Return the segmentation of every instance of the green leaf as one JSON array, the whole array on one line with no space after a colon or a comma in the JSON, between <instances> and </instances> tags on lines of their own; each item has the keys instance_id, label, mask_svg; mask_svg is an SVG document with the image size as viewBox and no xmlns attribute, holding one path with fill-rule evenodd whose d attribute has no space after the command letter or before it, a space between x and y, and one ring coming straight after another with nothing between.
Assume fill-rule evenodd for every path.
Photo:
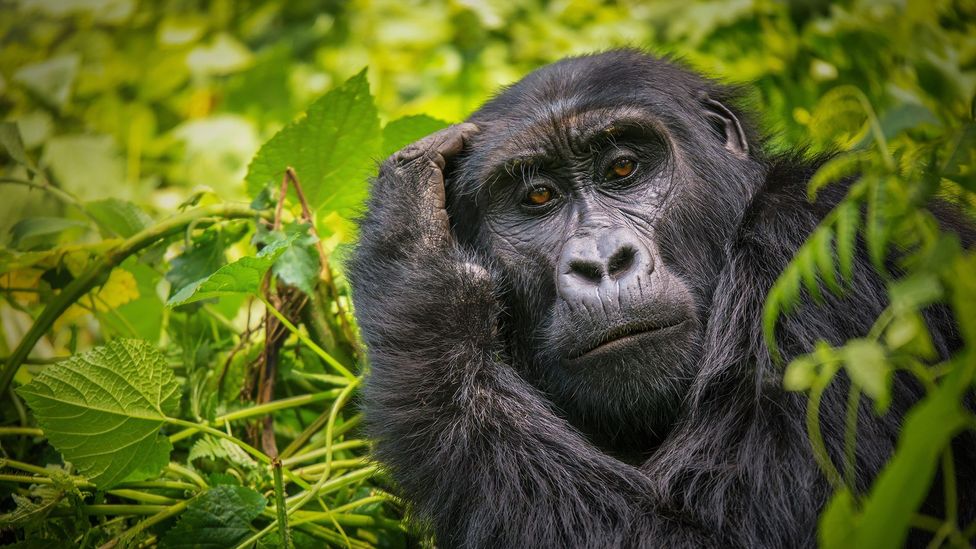
<instances>
[{"instance_id":1,"label":"green leaf","mask_svg":"<svg viewBox=\"0 0 976 549\"><path fill-rule=\"evenodd\" d=\"M847 342L841 350L846 368L854 384L863 389L865 393L875 401L875 408L880 411L885 410L890 402L891 393L892 370L888 363L884 349L877 342L866 339L852 339Z\"/></svg>"},{"instance_id":2,"label":"green leaf","mask_svg":"<svg viewBox=\"0 0 976 549\"><path fill-rule=\"evenodd\" d=\"M885 332L885 341L889 348L902 350L925 360L935 360L938 356L929 331L921 315L916 312L908 312L896 317L890 324Z\"/></svg>"},{"instance_id":3,"label":"green leaf","mask_svg":"<svg viewBox=\"0 0 976 549\"><path fill-rule=\"evenodd\" d=\"M906 417L895 454L877 478L863 508L863 513L856 527L855 547L903 547L908 533L911 517L922 503L929 491L941 453L956 433L966 426L966 415L960 404L960 394L966 385L954 382L963 379L961 365L957 363L951 379L913 408Z\"/></svg>"},{"instance_id":4,"label":"green leaf","mask_svg":"<svg viewBox=\"0 0 976 549\"><path fill-rule=\"evenodd\" d=\"M246 179L249 193L253 198L269 183L280 181L287 167L294 167L310 206L321 217L331 211L336 211L345 216L352 215L366 196L366 179L374 169L380 143L379 122L364 70L339 87L331 91L310 106L305 116L285 127L263 145L250 165Z\"/></svg>"},{"instance_id":5,"label":"green leaf","mask_svg":"<svg viewBox=\"0 0 976 549\"><path fill-rule=\"evenodd\" d=\"M193 238L192 243L179 255L172 259L170 263L171 267L164 277L171 283L171 295L177 293L188 285L205 278L216 271L227 262L224 254L226 246L240 239L243 235L240 231L228 230L220 226L212 226L203 231Z\"/></svg>"},{"instance_id":6,"label":"green leaf","mask_svg":"<svg viewBox=\"0 0 976 549\"><path fill-rule=\"evenodd\" d=\"M839 267L841 274L849 285L853 283L853 267L857 230L860 223L860 212L857 202L848 201L839 206L837 211L836 230L837 238L836 243Z\"/></svg>"},{"instance_id":7,"label":"green leaf","mask_svg":"<svg viewBox=\"0 0 976 549\"><path fill-rule=\"evenodd\" d=\"M822 188L832 183L856 176L863 171L865 167L869 165L872 157L871 151L854 151L839 155L824 163L811 178L808 184L808 198L811 202L815 201L817 195Z\"/></svg>"},{"instance_id":8,"label":"green leaf","mask_svg":"<svg viewBox=\"0 0 976 549\"><path fill-rule=\"evenodd\" d=\"M406 146L430 134L449 126L447 122L425 115L414 115L400 118L389 123L383 128L382 137L382 147L380 156L384 158Z\"/></svg>"},{"instance_id":9,"label":"green leaf","mask_svg":"<svg viewBox=\"0 0 976 549\"><path fill-rule=\"evenodd\" d=\"M784 374L784 388L789 391L804 391L810 388L813 384L817 377L817 362L811 355L804 355L791 361L787 367Z\"/></svg>"},{"instance_id":10,"label":"green leaf","mask_svg":"<svg viewBox=\"0 0 976 549\"><path fill-rule=\"evenodd\" d=\"M943 289L938 277L930 273L918 273L898 280L890 284L888 289L892 307L898 312L914 311L941 300L943 296Z\"/></svg>"},{"instance_id":11,"label":"green leaf","mask_svg":"<svg viewBox=\"0 0 976 549\"><path fill-rule=\"evenodd\" d=\"M84 475L101 488L109 487L125 479L131 479L134 471L145 471L143 462L160 463L169 458L169 440L159 434L159 430L168 415L177 414L179 407L180 387L161 353L152 345L144 341L120 339L68 359L45 369L28 384L18 389L20 396L24 398L51 444Z\"/></svg>"},{"instance_id":12,"label":"green leaf","mask_svg":"<svg viewBox=\"0 0 976 549\"><path fill-rule=\"evenodd\" d=\"M813 244L813 250L816 256L816 265L826 285L834 295L840 296L843 292L839 282L834 264L833 247L832 249L833 232L829 226L825 226L817 229L812 238Z\"/></svg>"},{"instance_id":13,"label":"green leaf","mask_svg":"<svg viewBox=\"0 0 976 549\"><path fill-rule=\"evenodd\" d=\"M299 235L293 235L286 239L277 241L264 248L254 257L244 257L220 268L212 274L184 287L167 301L167 307L173 307L211 298L235 294L255 294L259 291L261 282L265 274L294 241Z\"/></svg>"},{"instance_id":14,"label":"green leaf","mask_svg":"<svg viewBox=\"0 0 976 549\"><path fill-rule=\"evenodd\" d=\"M285 226L284 231L272 231L259 234L260 241L269 245L282 240L293 239L293 244L288 246L273 266L273 271L284 283L298 288L307 294L312 294L318 281L321 268L320 260L316 246L317 238L309 232L310 224L293 223Z\"/></svg>"},{"instance_id":15,"label":"green leaf","mask_svg":"<svg viewBox=\"0 0 976 549\"><path fill-rule=\"evenodd\" d=\"M888 178L878 177L873 179L869 192L865 231L865 237L869 256L876 270L882 273L886 272L884 263L887 257L887 245L891 230L889 218Z\"/></svg>"},{"instance_id":16,"label":"green leaf","mask_svg":"<svg viewBox=\"0 0 976 549\"><path fill-rule=\"evenodd\" d=\"M821 515L819 522L819 546L833 549L854 548L855 522L857 516L853 498L850 492L846 489L842 489L834 494Z\"/></svg>"},{"instance_id":17,"label":"green leaf","mask_svg":"<svg viewBox=\"0 0 976 549\"><path fill-rule=\"evenodd\" d=\"M44 217L35 217L20 220L10 229L11 239L10 244L12 248L25 251L41 248L51 247L57 243L58 236L69 230L89 227L88 224L82 221L64 218Z\"/></svg>"},{"instance_id":18,"label":"green leaf","mask_svg":"<svg viewBox=\"0 0 976 549\"><path fill-rule=\"evenodd\" d=\"M160 544L160 549L222 549L236 546L251 534L250 523L263 511L267 504L266 497L246 487L229 485L219 485L196 497L190 502L178 521L162 538Z\"/></svg>"},{"instance_id":19,"label":"green leaf","mask_svg":"<svg viewBox=\"0 0 976 549\"><path fill-rule=\"evenodd\" d=\"M820 283L817 275L816 250L817 243L815 242L816 232L814 237L807 241L799 251L798 257L794 260L801 274L803 284L810 296L818 303L823 303L823 295L820 288Z\"/></svg>"},{"instance_id":20,"label":"green leaf","mask_svg":"<svg viewBox=\"0 0 976 549\"><path fill-rule=\"evenodd\" d=\"M209 459L213 460L222 459L246 469L251 470L257 469L260 465L254 459L236 444L225 439L218 439L213 437L205 436L197 440L191 448L187 458L187 462L192 462L198 459Z\"/></svg>"},{"instance_id":21,"label":"green leaf","mask_svg":"<svg viewBox=\"0 0 976 549\"><path fill-rule=\"evenodd\" d=\"M89 202L84 206L87 213L95 220L99 227L111 235L128 238L152 225L153 219L140 208L131 202L115 198L108 198Z\"/></svg>"},{"instance_id":22,"label":"green leaf","mask_svg":"<svg viewBox=\"0 0 976 549\"><path fill-rule=\"evenodd\" d=\"M72 53L23 67L13 74L13 80L19 83L50 105L60 109L64 107L70 97L71 89L80 67L80 55Z\"/></svg>"},{"instance_id":23,"label":"green leaf","mask_svg":"<svg viewBox=\"0 0 976 549\"><path fill-rule=\"evenodd\" d=\"M0 143L14 161L27 168L28 173L32 174L37 169L26 153L20 131L16 122L4 122L0 124Z\"/></svg>"}]
</instances>

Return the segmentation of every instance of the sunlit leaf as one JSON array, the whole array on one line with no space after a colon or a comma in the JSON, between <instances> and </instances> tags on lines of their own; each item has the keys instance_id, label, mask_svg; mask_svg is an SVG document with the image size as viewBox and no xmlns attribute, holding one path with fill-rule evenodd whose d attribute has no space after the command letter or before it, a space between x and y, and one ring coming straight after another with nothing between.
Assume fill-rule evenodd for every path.
<instances>
[{"instance_id":1,"label":"sunlit leaf","mask_svg":"<svg viewBox=\"0 0 976 549\"><path fill-rule=\"evenodd\" d=\"M380 156L385 158L407 145L448 126L448 123L426 115L414 115L393 120L384 127L382 133L382 147Z\"/></svg>"},{"instance_id":2,"label":"sunlit leaf","mask_svg":"<svg viewBox=\"0 0 976 549\"><path fill-rule=\"evenodd\" d=\"M381 139L377 112L370 95L365 70L312 104L305 116L285 127L262 147L250 165L246 179L250 196L255 196L270 183L280 182L287 167L294 167L310 205L321 217L334 210L350 216L361 204L366 194L366 178L375 168Z\"/></svg>"},{"instance_id":3,"label":"sunlit leaf","mask_svg":"<svg viewBox=\"0 0 976 549\"><path fill-rule=\"evenodd\" d=\"M275 262L299 236L293 235L288 238L277 241L265 247L254 257L244 257L232 263L225 265L210 275L184 287L167 301L167 307L174 307L206 299L235 294L255 294L259 291L262 278Z\"/></svg>"}]
</instances>

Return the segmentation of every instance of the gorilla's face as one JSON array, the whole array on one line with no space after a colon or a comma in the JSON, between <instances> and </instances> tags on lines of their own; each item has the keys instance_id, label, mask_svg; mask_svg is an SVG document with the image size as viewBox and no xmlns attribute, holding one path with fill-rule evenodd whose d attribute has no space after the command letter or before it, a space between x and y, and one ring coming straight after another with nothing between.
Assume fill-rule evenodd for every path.
<instances>
[{"instance_id":1,"label":"gorilla's face","mask_svg":"<svg viewBox=\"0 0 976 549\"><path fill-rule=\"evenodd\" d=\"M707 192L707 173L683 152L689 129L674 111L670 120L654 110L661 97L638 98L625 86L618 86L618 95L571 95L545 101L515 86L470 118L481 128L456 170L455 183L448 188L453 223L461 237L487 253L501 272L510 315L507 327L516 364L573 422L604 444L621 447L643 447L666 434L675 419L697 370L713 281L724 260L721 252L734 220L730 205L718 204ZM701 143L702 154L722 155L723 136L708 132L713 144Z\"/></svg>"}]
</instances>

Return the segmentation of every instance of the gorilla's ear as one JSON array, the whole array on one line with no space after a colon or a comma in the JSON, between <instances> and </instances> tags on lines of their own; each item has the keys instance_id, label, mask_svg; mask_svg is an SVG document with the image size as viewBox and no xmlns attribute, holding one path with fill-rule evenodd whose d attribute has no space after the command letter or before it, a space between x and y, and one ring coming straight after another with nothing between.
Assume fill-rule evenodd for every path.
<instances>
[{"instance_id":1,"label":"gorilla's ear","mask_svg":"<svg viewBox=\"0 0 976 549\"><path fill-rule=\"evenodd\" d=\"M741 124L733 112L723 104L703 93L701 100L705 110L705 115L718 135L725 139L725 148L737 156L746 157L749 153L749 143Z\"/></svg>"}]
</instances>

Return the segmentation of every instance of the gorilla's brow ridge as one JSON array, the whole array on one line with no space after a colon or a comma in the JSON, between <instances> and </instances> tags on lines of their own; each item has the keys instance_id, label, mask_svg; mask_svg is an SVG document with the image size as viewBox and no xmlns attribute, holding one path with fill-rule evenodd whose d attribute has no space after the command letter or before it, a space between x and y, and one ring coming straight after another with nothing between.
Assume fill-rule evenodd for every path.
<instances>
[{"instance_id":1,"label":"gorilla's brow ridge","mask_svg":"<svg viewBox=\"0 0 976 549\"><path fill-rule=\"evenodd\" d=\"M658 132L660 124L645 115L629 112L615 116L604 111L587 111L583 113L567 115L561 121L568 130L568 139L573 149L583 151L593 151L606 142L613 142L619 137L634 131L646 132L651 128ZM552 163L553 156L551 141L535 147L536 151L511 156L491 168L489 174L511 174L527 166L538 168ZM588 123L590 118L596 116L609 116L606 123L599 125ZM539 125L537 123L525 129L522 133L530 133Z\"/></svg>"}]
</instances>

